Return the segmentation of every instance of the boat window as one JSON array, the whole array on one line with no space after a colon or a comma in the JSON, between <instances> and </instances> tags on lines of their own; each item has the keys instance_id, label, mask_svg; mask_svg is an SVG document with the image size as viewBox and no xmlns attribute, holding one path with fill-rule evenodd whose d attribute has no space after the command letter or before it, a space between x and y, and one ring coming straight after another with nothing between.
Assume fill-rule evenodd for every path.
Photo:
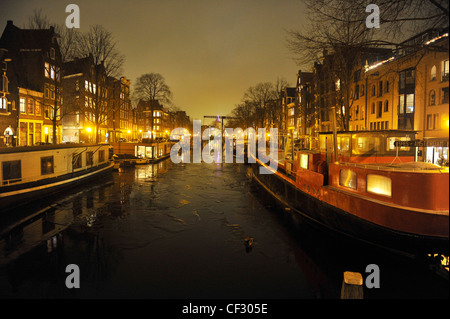
<instances>
[{"instance_id":1,"label":"boat window","mask_svg":"<svg viewBox=\"0 0 450 319\"><path fill-rule=\"evenodd\" d=\"M300 167L304 169L308 169L308 165L309 161L308 154L299 154L301 155L300 158Z\"/></svg>"},{"instance_id":2,"label":"boat window","mask_svg":"<svg viewBox=\"0 0 450 319\"><path fill-rule=\"evenodd\" d=\"M46 157L41 157L41 175L52 174L53 174L54 170L54 161L53 156L50 156Z\"/></svg>"},{"instance_id":3,"label":"boat window","mask_svg":"<svg viewBox=\"0 0 450 319\"><path fill-rule=\"evenodd\" d=\"M146 153L145 154L147 158L152 158L152 147L146 147L145 150Z\"/></svg>"},{"instance_id":4,"label":"boat window","mask_svg":"<svg viewBox=\"0 0 450 319\"><path fill-rule=\"evenodd\" d=\"M137 146L136 149L137 151L135 155L140 158L146 157L145 156L145 148L147 147L143 146Z\"/></svg>"},{"instance_id":5,"label":"boat window","mask_svg":"<svg viewBox=\"0 0 450 319\"><path fill-rule=\"evenodd\" d=\"M367 177L367 192L390 197L392 196L391 185L391 179L388 177L381 175L372 174L368 174Z\"/></svg>"},{"instance_id":6,"label":"boat window","mask_svg":"<svg viewBox=\"0 0 450 319\"><path fill-rule=\"evenodd\" d=\"M21 162L20 160L16 160L14 161L6 161L2 163L3 183L3 185L5 185L16 182L20 182L21 180Z\"/></svg>"},{"instance_id":7,"label":"boat window","mask_svg":"<svg viewBox=\"0 0 450 319\"><path fill-rule=\"evenodd\" d=\"M355 172L349 169L341 169L339 173L339 185L342 186L354 189L358 188L357 187L357 176Z\"/></svg>"},{"instance_id":8,"label":"boat window","mask_svg":"<svg viewBox=\"0 0 450 319\"><path fill-rule=\"evenodd\" d=\"M86 166L93 165L93 152L86 152Z\"/></svg>"},{"instance_id":9,"label":"boat window","mask_svg":"<svg viewBox=\"0 0 450 319\"><path fill-rule=\"evenodd\" d=\"M324 135L320 135L319 138L319 146L321 151L326 151L327 147L326 143L327 141L327 137Z\"/></svg>"},{"instance_id":10,"label":"boat window","mask_svg":"<svg viewBox=\"0 0 450 319\"><path fill-rule=\"evenodd\" d=\"M74 154L73 156L72 163L72 167L73 169L77 169L82 167L82 159L80 154Z\"/></svg>"},{"instance_id":11,"label":"boat window","mask_svg":"<svg viewBox=\"0 0 450 319\"><path fill-rule=\"evenodd\" d=\"M99 154L99 163L104 162L105 160L105 150L100 150L98 154Z\"/></svg>"},{"instance_id":12,"label":"boat window","mask_svg":"<svg viewBox=\"0 0 450 319\"><path fill-rule=\"evenodd\" d=\"M348 152L350 148L350 137L348 136L342 136L337 138L338 142L339 153L340 152Z\"/></svg>"},{"instance_id":13,"label":"boat window","mask_svg":"<svg viewBox=\"0 0 450 319\"><path fill-rule=\"evenodd\" d=\"M355 135L352 140L352 153L355 154L374 154L381 151L381 148L380 137L374 136L361 136Z\"/></svg>"}]
</instances>

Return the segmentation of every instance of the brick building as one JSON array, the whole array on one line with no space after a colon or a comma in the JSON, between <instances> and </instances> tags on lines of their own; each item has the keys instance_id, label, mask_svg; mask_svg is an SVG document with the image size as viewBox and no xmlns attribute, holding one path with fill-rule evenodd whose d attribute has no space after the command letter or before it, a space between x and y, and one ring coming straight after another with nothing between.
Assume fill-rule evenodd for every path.
<instances>
[{"instance_id":1,"label":"brick building","mask_svg":"<svg viewBox=\"0 0 450 319\"><path fill-rule=\"evenodd\" d=\"M63 79L64 95L64 115L62 120L63 126L64 142L94 142L96 125L98 127L99 139L97 142L106 142L108 130L107 119L108 115L109 81L107 80L105 70L103 64L95 65L92 55L82 58L75 58L74 60L64 63L64 75Z\"/></svg>"},{"instance_id":2,"label":"brick building","mask_svg":"<svg viewBox=\"0 0 450 319\"><path fill-rule=\"evenodd\" d=\"M61 68L62 64L61 56L53 27L38 30L20 29L9 20L0 39L0 49L2 53L3 66L2 70L2 102L6 106L0 110L0 131L2 143L12 145L26 146L44 142L61 142L61 124L60 120L62 101ZM11 132L16 136L10 139ZM7 87L8 92L3 91Z\"/></svg>"}]
</instances>

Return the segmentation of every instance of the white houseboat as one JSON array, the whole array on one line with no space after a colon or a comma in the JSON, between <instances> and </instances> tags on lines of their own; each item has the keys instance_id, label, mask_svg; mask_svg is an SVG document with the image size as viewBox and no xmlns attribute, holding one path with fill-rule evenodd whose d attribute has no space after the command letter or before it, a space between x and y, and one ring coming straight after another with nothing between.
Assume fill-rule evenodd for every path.
<instances>
[{"instance_id":1,"label":"white houseboat","mask_svg":"<svg viewBox=\"0 0 450 319\"><path fill-rule=\"evenodd\" d=\"M57 145L46 145L26 147L0 148L0 212L8 211L25 203L46 197L78 184L84 183L89 180L112 171L113 163L110 159L110 146L104 144L100 145L80 144L61 144Z\"/></svg>"}]
</instances>

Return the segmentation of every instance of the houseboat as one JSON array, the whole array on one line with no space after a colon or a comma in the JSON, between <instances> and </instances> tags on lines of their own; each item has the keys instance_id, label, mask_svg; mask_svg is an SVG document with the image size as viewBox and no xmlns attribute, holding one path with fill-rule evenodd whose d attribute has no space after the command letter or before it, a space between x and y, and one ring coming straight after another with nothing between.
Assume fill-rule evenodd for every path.
<instances>
[{"instance_id":1,"label":"houseboat","mask_svg":"<svg viewBox=\"0 0 450 319\"><path fill-rule=\"evenodd\" d=\"M0 212L11 210L22 204L49 196L73 186L98 177L112 171L113 163L110 158L111 154L109 145L67 144L59 144L57 145L47 145L23 147L5 148L0 148Z\"/></svg>"},{"instance_id":2,"label":"houseboat","mask_svg":"<svg viewBox=\"0 0 450 319\"><path fill-rule=\"evenodd\" d=\"M415 162L415 149L402 142L414 140L415 132L393 131L345 132L335 134L338 145L334 146L333 133L320 134L317 149L298 150L293 158L283 158L282 152L278 160L278 169L270 174L259 174L259 166L271 169L258 158L252 166L251 172L254 180L285 206L311 220L332 230L371 244L386 248L393 251L415 256L434 253L448 256L449 248L449 167L442 167L429 163ZM339 154L335 160L334 150Z\"/></svg>"},{"instance_id":3,"label":"houseboat","mask_svg":"<svg viewBox=\"0 0 450 319\"><path fill-rule=\"evenodd\" d=\"M155 163L168 158L170 155L170 151L175 142L171 141L164 141L152 142L144 140L144 141L139 143L129 142L118 142L112 144L114 155L114 160L116 164L116 167L132 166L142 164Z\"/></svg>"}]
</instances>

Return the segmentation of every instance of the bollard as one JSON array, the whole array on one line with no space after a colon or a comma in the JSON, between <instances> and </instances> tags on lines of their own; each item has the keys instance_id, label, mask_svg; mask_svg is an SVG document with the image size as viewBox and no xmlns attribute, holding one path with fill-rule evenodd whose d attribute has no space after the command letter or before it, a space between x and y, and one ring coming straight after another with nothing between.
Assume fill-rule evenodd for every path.
<instances>
[{"instance_id":1,"label":"bollard","mask_svg":"<svg viewBox=\"0 0 450 319\"><path fill-rule=\"evenodd\" d=\"M344 273L344 279L342 284L341 293L341 299L363 299L363 279L361 274L356 272L351 272L347 271L345 272Z\"/></svg>"}]
</instances>

